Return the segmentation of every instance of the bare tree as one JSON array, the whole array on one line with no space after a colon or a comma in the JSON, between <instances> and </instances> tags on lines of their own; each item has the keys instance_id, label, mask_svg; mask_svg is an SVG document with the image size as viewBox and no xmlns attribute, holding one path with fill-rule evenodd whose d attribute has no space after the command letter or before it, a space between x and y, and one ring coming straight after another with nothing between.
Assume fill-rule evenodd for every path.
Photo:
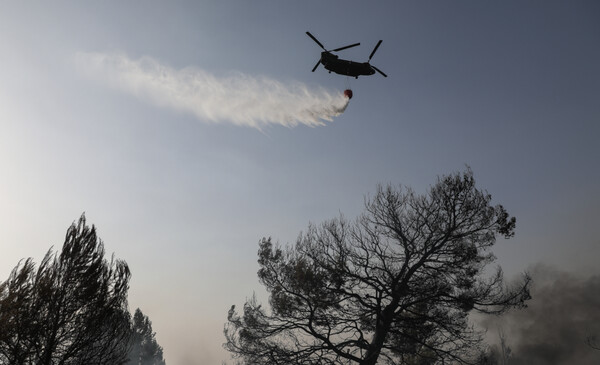
<instances>
[{"instance_id":1,"label":"bare tree","mask_svg":"<svg viewBox=\"0 0 600 365\"><path fill-rule=\"evenodd\" d=\"M522 307L529 298L529 277L525 275L521 284L510 289L505 285L500 267L491 276L486 268L496 259L490 251L498 234L507 238L514 234L515 222L501 205L491 206L491 195L476 188L472 172L469 168L466 172L443 177L424 195L418 195L409 188L379 187L375 195L365 201L365 213L352 223L341 217L318 226L310 225L307 232L300 235L295 245L283 247L273 244L270 238L259 242L259 279L269 292L270 310L265 309L253 298L246 302L240 315L232 305L224 331L226 339L225 348L246 364L423 364L465 362L475 357L483 337L469 323L468 316L471 311L500 314L513 307Z\"/></svg>"},{"instance_id":2,"label":"bare tree","mask_svg":"<svg viewBox=\"0 0 600 365\"><path fill-rule=\"evenodd\" d=\"M89 228L83 215L77 225L73 224L69 229L60 255L49 251L37 269L30 259L15 268L7 281L0 284L0 324L2 332L0 339L0 363L49 365L54 364L123 364L126 359L131 334L130 317L127 307L127 295L130 273L126 263L118 260L106 261L102 242L98 239L94 227Z\"/></svg>"}]
</instances>

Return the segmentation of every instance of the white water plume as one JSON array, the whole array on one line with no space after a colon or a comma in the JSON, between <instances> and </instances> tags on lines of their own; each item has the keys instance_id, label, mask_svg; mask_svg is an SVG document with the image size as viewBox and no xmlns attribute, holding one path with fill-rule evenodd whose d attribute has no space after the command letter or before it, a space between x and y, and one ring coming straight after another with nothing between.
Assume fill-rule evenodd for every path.
<instances>
[{"instance_id":1,"label":"white water plume","mask_svg":"<svg viewBox=\"0 0 600 365\"><path fill-rule=\"evenodd\" d=\"M168 67L149 57L134 60L122 54L88 53L78 53L75 61L81 70L94 79L131 94L155 105L194 114L200 121L215 122L228 122L237 125L259 128L272 124L276 124L291 127L301 124L312 126L322 125L344 111L350 100L340 92L334 92L319 88L310 88L299 81L288 84L266 77L256 77L233 72L229 76L219 77L199 68L189 67L178 70Z\"/></svg>"}]
</instances>

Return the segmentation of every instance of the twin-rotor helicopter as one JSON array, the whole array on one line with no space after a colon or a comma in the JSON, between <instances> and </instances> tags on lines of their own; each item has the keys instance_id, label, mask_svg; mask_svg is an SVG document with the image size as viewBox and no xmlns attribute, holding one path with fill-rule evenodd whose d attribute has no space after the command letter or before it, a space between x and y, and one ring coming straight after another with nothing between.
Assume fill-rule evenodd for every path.
<instances>
[{"instance_id":1,"label":"twin-rotor helicopter","mask_svg":"<svg viewBox=\"0 0 600 365\"><path fill-rule=\"evenodd\" d=\"M386 74L374 66L370 64L370 61L373 56L382 42L382 40L379 40L368 58L367 62L357 62L341 59L332 53L360 45L360 42L331 50L327 50L311 33L307 31L306 34L324 50L321 54L321 57L312 70L313 73L321 63L330 73L334 72L341 75L351 76L357 78L360 76L367 76L375 74L377 72L387 78Z\"/></svg>"}]
</instances>

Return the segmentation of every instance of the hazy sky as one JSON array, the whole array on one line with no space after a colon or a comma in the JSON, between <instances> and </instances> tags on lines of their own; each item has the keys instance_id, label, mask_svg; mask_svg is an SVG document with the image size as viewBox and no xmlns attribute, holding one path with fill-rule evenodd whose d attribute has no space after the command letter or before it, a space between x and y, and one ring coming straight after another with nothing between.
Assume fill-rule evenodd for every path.
<instances>
[{"instance_id":1,"label":"hazy sky","mask_svg":"<svg viewBox=\"0 0 600 365\"><path fill-rule=\"evenodd\" d=\"M517 237L497 244L498 262L510 277L541 261L567 271L597 272L600 244L596 228L600 219L600 3L596 1L378 1L220 1L2 2L0 12L0 281L24 257L40 259L50 246L60 249L67 227L83 213L96 225L108 251L127 261L133 273L129 295L131 309L138 307L151 318L169 365L219 364L229 356L221 347L223 326L230 305L240 305L254 292L264 295L256 277L258 239L270 235L281 243L292 242L310 221L317 223L342 213L351 219L362 211L364 198L379 182L410 185L421 193L440 175L472 167L478 184L517 218ZM335 48L361 41L361 46L339 52L340 56L364 62L379 39L384 40L371 62L388 75L350 79L318 69L311 73L321 50L304 32L311 31L326 47ZM355 94L343 114L342 91L349 86Z\"/></svg>"}]
</instances>

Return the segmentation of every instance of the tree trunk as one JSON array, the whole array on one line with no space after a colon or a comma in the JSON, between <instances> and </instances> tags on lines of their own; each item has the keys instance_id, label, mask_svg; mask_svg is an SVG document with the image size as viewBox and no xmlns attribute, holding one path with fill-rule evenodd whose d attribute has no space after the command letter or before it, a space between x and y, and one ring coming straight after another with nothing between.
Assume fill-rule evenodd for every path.
<instances>
[{"instance_id":1,"label":"tree trunk","mask_svg":"<svg viewBox=\"0 0 600 365\"><path fill-rule=\"evenodd\" d=\"M394 312L397 306L398 300L395 300L388 304L378 317L373 340L370 345L364 358L360 363L360 365L374 365L376 364L382 348L390 328Z\"/></svg>"}]
</instances>

